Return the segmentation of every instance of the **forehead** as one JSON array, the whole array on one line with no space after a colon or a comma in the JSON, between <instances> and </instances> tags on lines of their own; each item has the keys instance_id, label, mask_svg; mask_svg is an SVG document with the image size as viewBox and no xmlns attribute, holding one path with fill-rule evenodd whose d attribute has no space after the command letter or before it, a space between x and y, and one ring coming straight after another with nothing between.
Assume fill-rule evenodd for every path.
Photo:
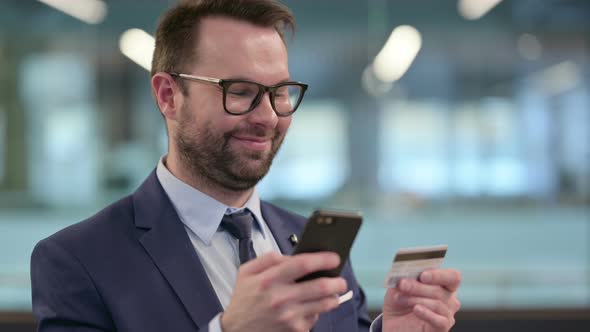
<instances>
[{"instance_id":1,"label":"forehead","mask_svg":"<svg viewBox=\"0 0 590 332\"><path fill-rule=\"evenodd\" d=\"M287 49L278 32L272 27L262 27L243 21L222 17L207 17L200 23L198 34L197 60L196 69L200 75L230 75L253 79L272 79L279 76L278 80L288 78L288 60Z\"/></svg>"}]
</instances>

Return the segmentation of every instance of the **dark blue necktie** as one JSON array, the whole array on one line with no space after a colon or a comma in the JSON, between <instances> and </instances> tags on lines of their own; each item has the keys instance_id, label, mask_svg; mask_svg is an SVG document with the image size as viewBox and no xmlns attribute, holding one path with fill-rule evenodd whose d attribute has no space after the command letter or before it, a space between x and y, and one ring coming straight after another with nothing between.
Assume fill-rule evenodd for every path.
<instances>
[{"instance_id":1,"label":"dark blue necktie","mask_svg":"<svg viewBox=\"0 0 590 332\"><path fill-rule=\"evenodd\" d=\"M239 240L239 251L240 265L252 259L256 258L256 253L255 253L251 236L252 228L252 224L254 220L254 215L247 209L242 210L242 211L228 215L224 215L220 226L237 239Z\"/></svg>"}]
</instances>

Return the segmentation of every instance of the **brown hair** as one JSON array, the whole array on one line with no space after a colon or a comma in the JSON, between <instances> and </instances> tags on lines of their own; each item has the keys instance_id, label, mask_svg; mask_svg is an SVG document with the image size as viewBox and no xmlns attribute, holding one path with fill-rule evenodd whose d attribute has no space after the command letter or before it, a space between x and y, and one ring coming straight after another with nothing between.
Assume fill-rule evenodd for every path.
<instances>
[{"instance_id":1,"label":"brown hair","mask_svg":"<svg viewBox=\"0 0 590 332\"><path fill-rule=\"evenodd\" d=\"M196 61L197 56L194 51L197 44L198 27L199 23L203 18L211 16L223 16L245 21L262 27L274 27L284 41L284 32L287 28L293 34L295 29L295 18L287 7L275 0L184 0L166 12L162 17L156 31L156 39L152 62L151 76L158 72L180 71L187 63ZM181 83L181 90L185 90Z\"/></svg>"}]
</instances>

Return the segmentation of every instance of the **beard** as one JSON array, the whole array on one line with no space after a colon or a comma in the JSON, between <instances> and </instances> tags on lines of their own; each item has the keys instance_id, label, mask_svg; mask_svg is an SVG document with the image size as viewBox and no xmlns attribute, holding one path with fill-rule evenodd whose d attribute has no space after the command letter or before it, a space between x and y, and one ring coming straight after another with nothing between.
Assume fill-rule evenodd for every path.
<instances>
[{"instance_id":1,"label":"beard","mask_svg":"<svg viewBox=\"0 0 590 332\"><path fill-rule=\"evenodd\" d=\"M237 128L225 133L217 133L208 125L197 129L195 125L196 121L189 109L183 109L175 141L176 147L179 153L180 162L193 178L233 191L243 191L254 187L268 172L273 160L281 145L285 135L276 129L270 131L260 127ZM259 137L271 137L271 148L267 151L255 151L243 149L232 149L230 141L234 135L245 135Z\"/></svg>"}]
</instances>

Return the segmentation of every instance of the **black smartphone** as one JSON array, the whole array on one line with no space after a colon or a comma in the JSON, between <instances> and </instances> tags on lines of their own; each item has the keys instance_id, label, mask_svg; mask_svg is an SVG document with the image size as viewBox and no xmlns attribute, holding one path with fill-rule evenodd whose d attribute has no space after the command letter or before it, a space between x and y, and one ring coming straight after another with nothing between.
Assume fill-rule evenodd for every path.
<instances>
[{"instance_id":1,"label":"black smartphone","mask_svg":"<svg viewBox=\"0 0 590 332\"><path fill-rule=\"evenodd\" d=\"M358 212L353 212L322 210L316 210L310 217L305 227L300 241L295 249L294 254L323 251L330 251L338 253L341 261L340 265L336 269L315 272L307 275L297 280L297 282L308 280L320 277L334 277L339 276L341 271L349 256L350 250L360 227L362 222L362 215Z\"/></svg>"}]
</instances>

